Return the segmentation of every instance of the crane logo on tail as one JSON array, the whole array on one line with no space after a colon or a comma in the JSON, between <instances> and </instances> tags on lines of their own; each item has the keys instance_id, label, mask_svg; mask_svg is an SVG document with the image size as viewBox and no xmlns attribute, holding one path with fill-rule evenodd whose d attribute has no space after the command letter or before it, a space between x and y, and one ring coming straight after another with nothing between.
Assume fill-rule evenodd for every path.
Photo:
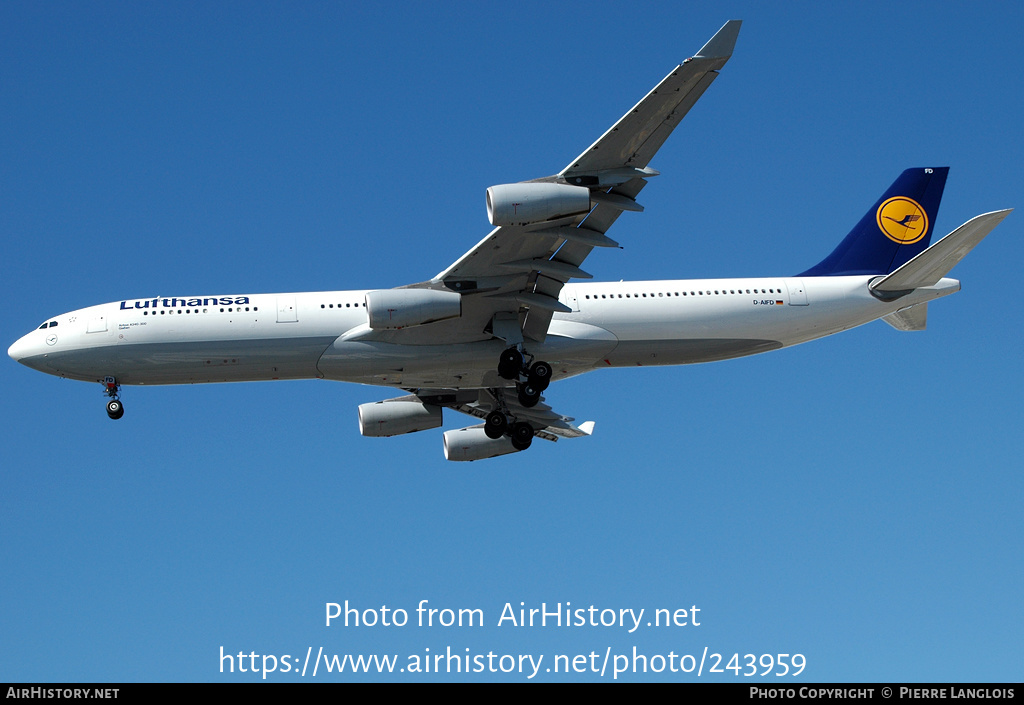
<instances>
[{"instance_id":1,"label":"crane logo on tail","mask_svg":"<svg viewBox=\"0 0 1024 705\"><path fill-rule=\"evenodd\" d=\"M909 198L900 196L888 199L878 208L876 216L878 227L889 239L899 244L912 244L922 239L928 231L928 218L923 208L915 201Z\"/></svg>"}]
</instances>

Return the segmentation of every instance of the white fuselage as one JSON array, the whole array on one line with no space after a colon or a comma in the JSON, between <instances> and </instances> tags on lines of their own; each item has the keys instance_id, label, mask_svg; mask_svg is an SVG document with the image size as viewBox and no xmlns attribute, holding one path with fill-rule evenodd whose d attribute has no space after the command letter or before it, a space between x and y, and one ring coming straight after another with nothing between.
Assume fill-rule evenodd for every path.
<instances>
[{"instance_id":1,"label":"white fuselage","mask_svg":"<svg viewBox=\"0 0 1024 705\"><path fill-rule=\"evenodd\" d=\"M456 389L509 386L495 372L495 361L507 343L482 332L477 342L451 343L438 339L427 345L403 344L398 330L390 336L354 336L349 332L366 327L365 291L136 299L90 307L58 316L13 344L9 356L35 369L71 379L98 382L111 375L120 384L176 384L284 379L321 378L402 388ZM551 363L555 380L603 367L688 364L739 357L797 344L855 327L915 304L923 303L959 290L959 282L948 278L891 302L882 302L869 292L870 275L832 277L684 280L572 284L564 286L559 300L573 311L554 315L544 343L527 342L530 353Z\"/></svg>"}]
</instances>

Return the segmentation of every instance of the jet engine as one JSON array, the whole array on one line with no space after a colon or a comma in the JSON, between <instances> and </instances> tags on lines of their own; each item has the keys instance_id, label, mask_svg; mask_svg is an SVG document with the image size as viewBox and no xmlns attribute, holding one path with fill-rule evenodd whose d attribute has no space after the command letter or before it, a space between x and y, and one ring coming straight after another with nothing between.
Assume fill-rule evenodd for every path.
<instances>
[{"instance_id":1,"label":"jet engine","mask_svg":"<svg viewBox=\"0 0 1024 705\"><path fill-rule=\"evenodd\" d=\"M490 458L519 451L513 447L511 440L507 435L497 439L492 439L486 436L483 426L474 426L455 430L448 431L443 434L444 453L447 460L454 461L471 461Z\"/></svg>"},{"instance_id":2,"label":"jet engine","mask_svg":"<svg viewBox=\"0 0 1024 705\"><path fill-rule=\"evenodd\" d=\"M370 328L376 330L391 330L420 325L461 316L461 295L456 292L425 289L389 289L368 292L365 297L366 307L368 312Z\"/></svg>"},{"instance_id":3,"label":"jet engine","mask_svg":"<svg viewBox=\"0 0 1024 705\"><path fill-rule=\"evenodd\" d=\"M565 184L542 182L531 182L492 186L486 191L487 212L489 220L494 226L508 226L535 223L587 212L592 207L589 188Z\"/></svg>"},{"instance_id":4,"label":"jet engine","mask_svg":"<svg viewBox=\"0 0 1024 705\"><path fill-rule=\"evenodd\" d=\"M400 398L373 403L361 404L358 409L360 432L363 436L374 437L387 437L440 427L442 423L442 407L423 403L414 399Z\"/></svg>"}]
</instances>

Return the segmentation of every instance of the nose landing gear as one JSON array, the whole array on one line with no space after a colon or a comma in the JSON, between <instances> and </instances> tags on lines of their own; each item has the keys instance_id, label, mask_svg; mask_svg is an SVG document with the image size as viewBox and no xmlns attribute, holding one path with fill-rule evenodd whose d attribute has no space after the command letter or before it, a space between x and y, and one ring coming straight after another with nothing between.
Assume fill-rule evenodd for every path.
<instances>
[{"instance_id":1,"label":"nose landing gear","mask_svg":"<svg viewBox=\"0 0 1024 705\"><path fill-rule=\"evenodd\" d=\"M104 379L104 392L110 399L106 405L106 409L108 417L114 420L120 419L124 414L124 409L123 405L119 399L120 386L114 377L109 376Z\"/></svg>"}]
</instances>

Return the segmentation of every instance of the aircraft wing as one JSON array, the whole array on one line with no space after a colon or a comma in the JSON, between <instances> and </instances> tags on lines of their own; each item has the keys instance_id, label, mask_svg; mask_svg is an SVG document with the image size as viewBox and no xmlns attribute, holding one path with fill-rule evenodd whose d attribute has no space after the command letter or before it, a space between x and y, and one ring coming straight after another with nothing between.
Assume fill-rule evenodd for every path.
<instances>
[{"instance_id":1,"label":"aircraft wing","mask_svg":"<svg viewBox=\"0 0 1024 705\"><path fill-rule=\"evenodd\" d=\"M604 134L558 174L524 183L569 185L589 189L590 201L580 213L536 222L500 225L448 268L429 281L408 287L454 291L462 294L462 312L460 318L374 335L394 342L427 344L440 338L446 342L466 342L501 337L512 343L524 340L544 341L553 312L573 310L558 299L563 285L572 278L592 278L579 267L594 247L618 247L605 233L624 210L642 211L635 199L650 177L658 174L647 166L669 135L712 82L731 55L742 22L735 20L727 22L698 53L678 66ZM506 321L499 334L495 321Z\"/></svg>"}]
</instances>

